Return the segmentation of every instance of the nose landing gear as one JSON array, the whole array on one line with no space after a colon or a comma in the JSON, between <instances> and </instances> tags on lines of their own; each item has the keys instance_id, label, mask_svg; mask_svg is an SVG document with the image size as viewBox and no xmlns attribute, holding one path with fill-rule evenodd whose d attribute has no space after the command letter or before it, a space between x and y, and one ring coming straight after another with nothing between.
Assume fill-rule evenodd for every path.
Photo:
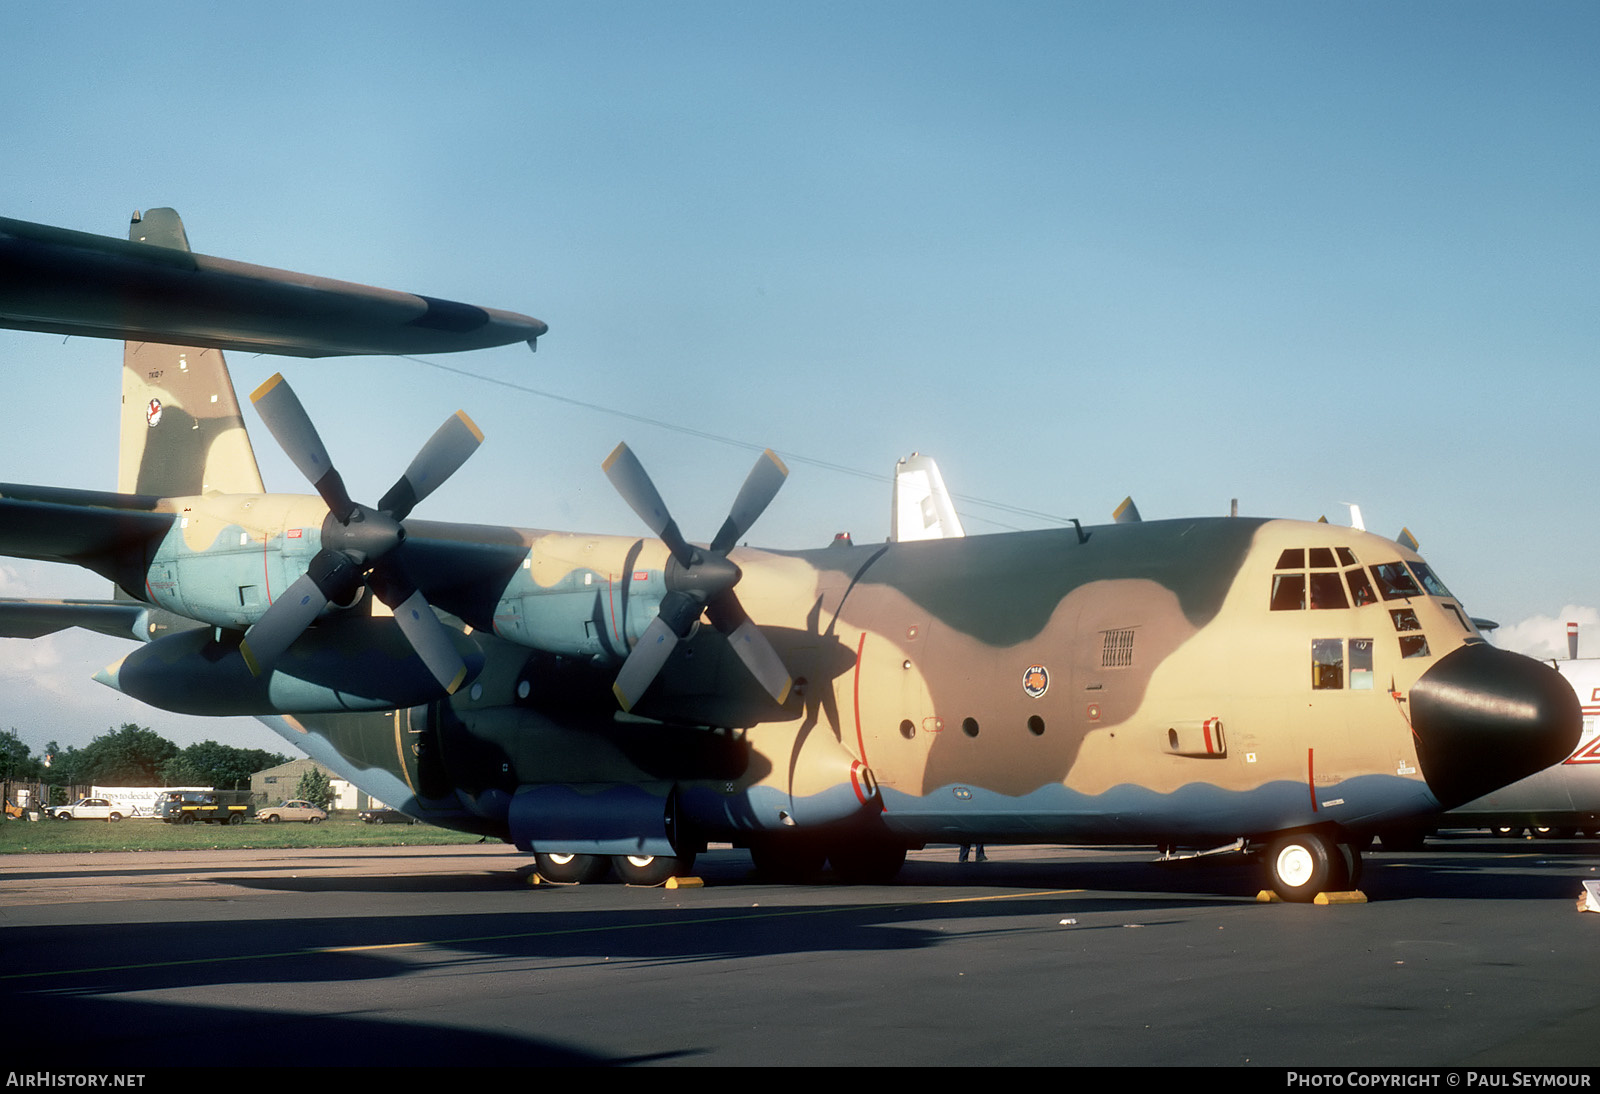
<instances>
[{"instance_id":1,"label":"nose landing gear","mask_svg":"<svg viewBox=\"0 0 1600 1094\"><path fill-rule=\"evenodd\" d=\"M1319 893L1352 890L1359 884L1362 867L1361 853L1349 843L1338 842L1326 834L1314 831L1302 831L1282 834L1270 844L1265 860L1272 888L1283 900L1291 902L1310 902Z\"/></svg>"}]
</instances>

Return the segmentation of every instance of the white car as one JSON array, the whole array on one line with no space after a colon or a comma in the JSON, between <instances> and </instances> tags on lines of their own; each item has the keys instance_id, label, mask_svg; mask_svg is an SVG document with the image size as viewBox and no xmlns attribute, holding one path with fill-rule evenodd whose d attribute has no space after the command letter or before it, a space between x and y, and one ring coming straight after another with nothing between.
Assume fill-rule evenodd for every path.
<instances>
[{"instance_id":1,"label":"white car","mask_svg":"<svg viewBox=\"0 0 1600 1094\"><path fill-rule=\"evenodd\" d=\"M90 819L118 821L132 812L122 805L103 798L83 798L71 805L59 807L52 813L54 817L61 820L82 819Z\"/></svg>"},{"instance_id":2,"label":"white car","mask_svg":"<svg viewBox=\"0 0 1600 1094\"><path fill-rule=\"evenodd\" d=\"M328 815L323 809L307 801L301 800L287 800L275 806L261 807L256 814L262 822L270 824L282 821L303 821L314 825L326 819Z\"/></svg>"}]
</instances>

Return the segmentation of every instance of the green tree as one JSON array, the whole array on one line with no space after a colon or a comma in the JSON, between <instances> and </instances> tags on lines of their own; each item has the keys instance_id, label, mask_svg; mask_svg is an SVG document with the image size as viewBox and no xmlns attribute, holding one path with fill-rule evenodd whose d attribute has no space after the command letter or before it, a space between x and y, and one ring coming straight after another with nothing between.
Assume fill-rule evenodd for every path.
<instances>
[{"instance_id":1,"label":"green tree","mask_svg":"<svg viewBox=\"0 0 1600 1094\"><path fill-rule=\"evenodd\" d=\"M161 766L178 754L178 747L147 727L125 722L121 727L101 735L72 757L72 750L67 754L76 761L71 776L55 776L65 781L116 786L162 786L160 775Z\"/></svg>"},{"instance_id":2,"label":"green tree","mask_svg":"<svg viewBox=\"0 0 1600 1094\"><path fill-rule=\"evenodd\" d=\"M59 784L73 784L82 781L76 777L81 763L81 752L75 747L63 749L54 739L45 745L44 755L49 761L49 766L45 769L44 776L49 782Z\"/></svg>"},{"instance_id":3,"label":"green tree","mask_svg":"<svg viewBox=\"0 0 1600 1094\"><path fill-rule=\"evenodd\" d=\"M0 778L14 780L39 778L44 770L41 759L33 755L30 748L22 742L15 729L0 732Z\"/></svg>"},{"instance_id":4,"label":"green tree","mask_svg":"<svg viewBox=\"0 0 1600 1094\"><path fill-rule=\"evenodd\" d=\"M209 740L189 746L162 765L160 773L165 785L204 785L219 789L248 789L251 775L258 771L288 762L288 757L258 749L241 749Z\"/></svg>"},{"instance_id":5,"label":"green tree","mask_svg":"<svg viewBox=\"0 0 1600 1094\"><path fill-rule=\"evenodd\" d=\"M320 768L314 767L302 775L297 786L296 797L310 802L324 809L330 809L334 796L331 780Z\"/></svg>"}]
</instances>

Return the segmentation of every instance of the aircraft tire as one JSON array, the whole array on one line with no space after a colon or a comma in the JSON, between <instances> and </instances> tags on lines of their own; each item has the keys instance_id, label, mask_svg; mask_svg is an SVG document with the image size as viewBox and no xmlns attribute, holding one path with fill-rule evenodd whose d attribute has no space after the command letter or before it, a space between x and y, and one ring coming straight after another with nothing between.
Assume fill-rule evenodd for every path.
<instances>
[{"instance_id":1,"label":"aircraft tire","mask_svg":"<svg viewBox=\"0 0 1600 1094\"><path fill-rule=\"evenodd\" d=\"M536 852L535 857L536 872L546 881L557 884L580 884L600 882L611 868L611 859L602 855Z\"/></svg>"},{"instance_id":2,"label":"aircraft tire","mask_svg":"<svg viewBox=\"0 0 1600 1094\"><path fill-rule=\"evenodd\" d=\"M1345 865L1338 847L1316 832L1296 832L1277 837L1270 846L1266 861L1273 889L1283 900L1291 902L1310 902L1320 892L1340 890L1344 884Z\"/></svg>"},{"instance_id":3,"label":"aircraft tire","mask_svg":"<svg viewBox=\"0 0 1600 1094\"><path fill-rule=\"evenodd\" d=\"M612 857L612 865L619 879L625 884L637 886L658 886L663 884L671 877L684 875L692 868L695 855L685 856L638 856L620 855Z\"/></svg>"},{"instance_id":4,"label":"aircraft tire","mask_svg":"<svg viewBox=\"0 0 1600 1094\"><path fill-rule=\"evenodd\" d=\"M824 870L827 859L827 850L815 841L803 838L774 838L752 842L749 849L756 873L763 879L785 883L813 883Z\"/></svg>"},{"instance_id":5,"label":"aircraft tire","mask_svg":"<svg viewBox=\"0 0 1600 1094\"><path fill-rule=\"evenodd\" d=\"M876 842L860 842L833 848L828 857L840 879L849 884L879 884L892 880L903 866L906 856L906 848L899 845Z\"/></svg>"},{"instance_id":6,"label":"aircraft tire","mask_svg":"<svg viewBox=\"0 0 1600 1094\"><path fill-rule=\"evenodd\" d=\"M1344 874L1342 888L1352 890L1359 888L1363 870L1363 863L1361 850L1358 845L1347 843L1341 843L1337 845L1337 850L1341 858Z\"/></svg>"}]
</instances>

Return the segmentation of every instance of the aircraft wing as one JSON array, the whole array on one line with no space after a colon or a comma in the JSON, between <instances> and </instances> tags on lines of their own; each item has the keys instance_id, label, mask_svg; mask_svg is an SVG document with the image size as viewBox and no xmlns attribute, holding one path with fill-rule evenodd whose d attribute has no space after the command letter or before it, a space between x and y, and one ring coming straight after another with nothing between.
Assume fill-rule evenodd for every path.
<instances>
[{"instance_id":1,"label":"aircraft wing","mask_svg":"<svg viewBox=\"0 0 1600 1094\"><path fill-rule=\"evenodd\" d=\"M116 637L143 641L147 638L149 607L132 601L102 600L53 600L0 598L0 638L37 638L73 627L77 627Z\"/></svg>"},{"instance_id":2,"label":"aircraft wing","mask_svg":"<svg viewBox=\"0 0 1600 1094\"><path fill-rule=\"evenodd\" d=\"M0 217L0 326L22 330L177 344L308 357L362 354L416 354L458 351L534 341L548 330L545 323L521 314L231 261L176 249Z\"/></svg>"},{"instance_id":3,"label":"aircraft wing","mask_svg":"<svg viewBox=\"0 0 1600 1094\"><path fill-rule=\"evenodd\" d=\"M172 513L155 511L158 500L152 497L0 483L0 555L82 565L103 574L113 558L143 552L144 546L164 538L174 518Z\"/></svg>"}]
</instances>

